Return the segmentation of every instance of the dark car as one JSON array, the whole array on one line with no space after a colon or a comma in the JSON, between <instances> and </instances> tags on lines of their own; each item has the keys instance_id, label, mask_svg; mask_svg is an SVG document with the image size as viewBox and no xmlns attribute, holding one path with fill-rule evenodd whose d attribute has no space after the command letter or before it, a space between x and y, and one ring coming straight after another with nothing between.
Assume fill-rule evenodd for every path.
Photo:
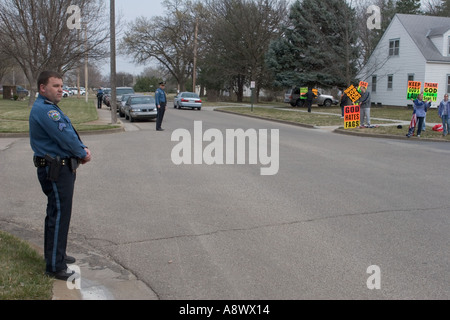
<instances>
[{"instance_id":1,"label":"dark car","mask_svg":"<svg viewBox=\"0 0 450 320\"><path fill-rule=\"evenodd\" d=\"M125 106L127 101L129 97L133 95L134 94L123 94L121 98L120 104L118 104L117 109L118 107L119 116L121 117L125 117Z\"/></svg>"},{"instance_id":2,"label":"dark car","mask_svg":"<svg viewBox=\"0 0 450 320\"><path fill-rule=\"evenodd\" d=\"M116 102L117 110L120 114L120 106L122 103L122 96L126 94L135 94L135 92L133 88L129 87L117 87L116 90Z\"/></svg>"},{"instance_id":3,"label":"dark car","mask_svg":"<svg viewBox=\"0 0 450 320\"><path fill-rule=\"evenodd\" d=\"M29 95L29 91L21 86L16 86L16 92L18 96L22 97L27 96Z\"/></svg>"},{"instance_id":4,"label":"dark car","mask_svg":"<svg viewBox=\"0 0 450 320\"><path fill-rule=\"evenodd\" d=\"M125 105L124 111L126 120L130 120L130 122L134 122L137 119L155 119L157 116L157 110L154 97L146 95L131 95L128 99Z\"/></svg>"},{"instance_id":5,"label":"dark car","mask_svg":"<svg viewBox=\"0 0 450 320\"><path fill-rule=\"evenodd\" d=\"M105 88L103 91L103 95L102 99L104 104L108 107L110 107L110 101L111 89L109 88Z\"/></svg>"}]
</instances>

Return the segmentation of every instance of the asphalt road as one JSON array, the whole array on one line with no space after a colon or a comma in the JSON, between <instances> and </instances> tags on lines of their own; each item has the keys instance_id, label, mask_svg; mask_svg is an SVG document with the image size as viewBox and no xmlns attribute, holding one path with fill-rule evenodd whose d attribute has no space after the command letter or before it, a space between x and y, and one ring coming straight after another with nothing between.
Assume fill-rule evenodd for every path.
<instances>
[{"instance_id":1,"label":"asphalt road","mask_svg":"<svg viewBox=\"0 0 450 320\"><path fill-rule=\"evenodd\" d=\"M450 299L450 223L450 180L448 176L450 144L410 140L396 140L339 135L325 130L303 128L216 112L206 108L201 111L169 109L163 126L167 131L155 132L155 122L126 123L124 133L84 136L83 141L92 149L94 160L80 169L78 173L70 238L70 242L108 257L133 273L156 293L158 299L251 299L295 300L300 299ZM172 151L180 143L171 141L171 134L178 129L187 129L194 139L194 121L202 121L202 130L214 129L225 136L227 129L255 129L261 142L264 137L258 129L279 129L279 170L276 175L261 176L262 164L178 165L173 164ZM28 139L2 139L0 151L0 221L42 232L45 203L31 161L32 155ZM202 151L212 143L203 142Z\"/></svg>"}]
</instances>

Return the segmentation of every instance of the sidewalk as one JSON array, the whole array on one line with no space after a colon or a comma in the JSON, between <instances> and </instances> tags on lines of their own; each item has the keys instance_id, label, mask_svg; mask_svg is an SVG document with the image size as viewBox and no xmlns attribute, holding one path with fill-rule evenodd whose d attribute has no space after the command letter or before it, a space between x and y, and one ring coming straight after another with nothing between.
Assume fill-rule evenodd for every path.
<instances>
[{"instance_id":1,"label":"sidewalk","mask_svg":"<svg viewBox=\"0 0 450 320\"><path fill-rule=\"evenodd\" d=\"M78 283L69 283L59 280L54 280L52 300L159 300L158 296L149 287L130 272L115 262L104 256L98 254L89 248L81 246L77 241L72 241L68 254L76 258L76 263L71 267L81 274L81 281ZM39 231L31 229L6 221L0 221L0 229L25 241L43 257L43 234Z\"/></svg>"},{"instance_id":2,"label":"sidewalk","mask_svg":"<svg viewBox=\"0 0 450 320\"><path fill-rule=\"evenodd\" d=\"M109 110L104 104L101 110L97 108L98 118L97 120L88 123L86 124L97 125L111 125L112 123L112 115L111 110ZM79 133L83 135L98 134L107 134L112 133L123 132L124 130L123 122L122 122L117 113L117 121L116 125L120 126L116 129L101 130L91 131L85 131Z\"/></svg>"}]
</instances>

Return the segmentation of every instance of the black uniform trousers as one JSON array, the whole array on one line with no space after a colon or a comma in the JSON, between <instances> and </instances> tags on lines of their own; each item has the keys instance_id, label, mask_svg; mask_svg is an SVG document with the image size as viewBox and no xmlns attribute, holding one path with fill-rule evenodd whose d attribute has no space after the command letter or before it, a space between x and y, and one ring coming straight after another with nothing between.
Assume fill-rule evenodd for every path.
<instances>
[{"instance_id":1,"label":"black uniform trousers","mask_svg":"<svg viewBox=\"0 0 450 320\"><path fill-rule=\"evenodd\" d=\"M306 103L305 107L306 106L308 108L308 112L311 112L312 102L312 100L306 100L305 104Z\"/></svg>"},{"instance_id":2,"label":"black uniform trousers","mask_svg":"<svg viewBox=\"0 0 450 320\"><path fill-rule=\"evenodd\" d=\"M102 107L102 95L101 97L97 97L98 103L98 109L101 109Z\"/></svg>"},{"instance_id":3,"label":"black uniform trousers","mask_svg":"<svg viewBox=\"0 0 450 320\"><path fill-rule=\"evenodd\" d=\"M67 265L65 261L66 255L67 240L72 210L72 205L76 174L67 166L62 166L57 183L47 180L47 175L48 167L38 168L38 178L44 193L48 199L45 223L44 242L44 255L46 263L46 272L56 272L67 269Z\"/></svg>"},{"instance_id":4,"label":"black uniform trousers","mask_svg":"<svg viewBox=\"0 0 450 320\"><path fill-rule=\"evenodd\" d=\"M161 108L157 109L157 115L156 128L157 130L161 129L163 128L161 128L165 113L166 109L166 103L161 102L160 107Z\"/></svg>"}]
</instances>

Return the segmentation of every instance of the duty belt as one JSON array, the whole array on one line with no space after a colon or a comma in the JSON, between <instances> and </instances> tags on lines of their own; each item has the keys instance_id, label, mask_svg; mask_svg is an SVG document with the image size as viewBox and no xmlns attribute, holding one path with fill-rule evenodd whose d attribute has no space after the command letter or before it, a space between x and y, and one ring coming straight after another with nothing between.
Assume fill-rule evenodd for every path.
<instances>
[{"instance_id":1,"label":"duty belt","mask_svg":"<svg viewBox=\"0 0 450 320\"><path fill-rule=\"evenodd\" d=\"M34 163L37 168L41 168L50 165L50 162L48 161L44 158L38 157L34 157ZM60 164L61 166L65 166L69 165L70 161L70 158L65 158L60 160Z\"/></svg>"},{"instance_id":2,"label":"duty belt","mask_svg":"<svg viewBox=\"0 0 450 320\"><path fill-rule=\"evenodd\" d=\"M69 166L71 170L75 171L79 168L80 160L76 158L64 158L60 160L59 165L64 166ZM33 159L34 160L34 164L36 168L41 168L45 167L50 166L51 162L44 158L35 156Z\"/></svg>"}]
</instances>

